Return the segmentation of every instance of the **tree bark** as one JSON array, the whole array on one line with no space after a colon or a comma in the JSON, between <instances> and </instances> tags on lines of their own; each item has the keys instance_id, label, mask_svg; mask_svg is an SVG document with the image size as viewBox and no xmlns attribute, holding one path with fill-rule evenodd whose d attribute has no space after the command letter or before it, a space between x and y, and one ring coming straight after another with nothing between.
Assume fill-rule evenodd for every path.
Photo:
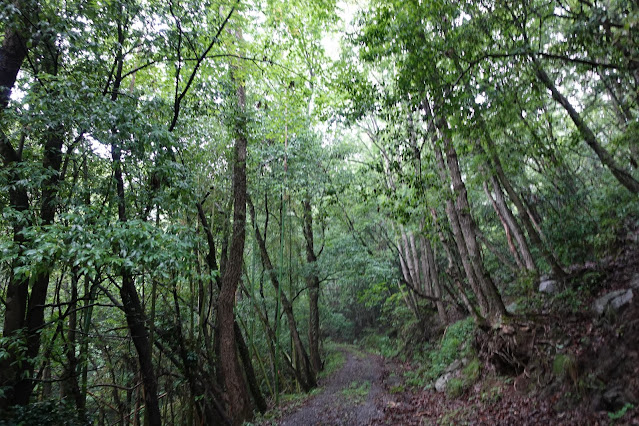
<instances>
[{"instance_id":1,"label":"tree bark","mask_svg":"<svg viewBox=\"0 0 639 426\"><path fill-rule=\"evenodd\" d=\"M629 172L618 165L613 157L598 141L593 131L589 128L580 115L565 96L559 91L555 84L548 75L535 55L530 54L535 73L544 86L551 92L552 98L560 104L566 111L584 140L591 148L595 153L603 164L610 170L617 180L633 194L639 194L639 183Z\"/></svg>"},{"instance_id":2,"label":"tree bark","mask_svg":"<svg viewBox=\"0 0 639 426\"><path fill-rule=\"evenodd\" d=\"M551 267L554 275L559 278L565 276L563 269L551 252L545 245L526 212L528 212L521 198L514 189L504 171L494 142L491 136L487 133L487 129L483 125L485 134L484 140L486 141L488 149L487 150L497 177L502 186L517 209L519 217L525 228L532 242L541 252L544 258Z\"/></svg>"},{"instance_id":3,"label":"tree bark","mask_svg":"<svg viewBox=\"0 0 639 426\"><path fill-rule=\"evenodd\" d=\"M471 288L477 299L482 317L486 317L490 311L487 300L482 288L479 284L474 270L472 266L468 249L462 234L461 226L457 211L454 206L448 191L445 191L445 209L454 239L466 277ZM441 150L434 141L433 146L440 176L443 188L448 188L449 180L446 170L446 168Z\"/></svg>"},{"instance_id":4,"label":"tree bark","mask_svg":"<svg viewBox=\"0 0 639 426\"><path fill-rule=\"evenodd\" d=\"M489 306L490 311L492 315L506 315L506 310L500 295L494 283L484 267L482 258L475 233L475 224L472 218L465 185L462 179L456 152L451 141L446 137L443 138L446 154L446 160L449 169L454 191L456 195L455 206L458 212L460 225L462 229L462 233L467 246L472 266L483 290Z\"/></svg>"},{"instance_id":5,"label":"tree bark","mask_svg":"<svg viewBox=\"0 0 639 426\"><path fill-rule=\"evenodd\" d=\"M300 384L306 392L317 386L317 380L312 368L308 354L300 338L293 311L293 308L285 293L281 291L282 301L282 307L287 318L289 329L295 350L300 360L301 375L304 380ZM259 247L261 260L264 268L268 272L270 280L276 291L278 291L280 286L276 271L273 267L271 260L266 247L265 241L257 225L255 211L254 207L250 199L248 199L249 210L255 231L255 236Z\"/></svg>"},{"instance_id":6,"label":"tree bark","mask_svg":"<svg viewBox=\"0 0 639 426\"><path fill-rule=\"evenodd\" d=\"M309 291L309 352L311 364L315 373L318 374L322 369L322 365L320 353L320 330L319 307L320 281L314 269L317 261L314 245L313 220L310 199L308 196L303 203L303 232L306 244L306 258L309 268L309 272L306 278L307 287Z\"/></svg>"},{"instance_id":7,"label":"tree bark","mask_svg":"<svg viewBox=\"0 0 639 426\"><path fill-rule=\"evenodd\" d=\"M237 100L240 117L236 117L233 168L233 227L228 258L222 280L222 285L218 299L218 318L220 350L220 360L224 382L224 386L228 397L228 414L234 424L240 424L251 417L252 411L246 383L241 371L237 355L237 345L234 328L234 310L236 293L242 274L243 256L245 240L246 210L247 192L246 169L247 145L245 117L243 115L245 108L245 90L243 84L239 84L237 88Z\"/></svg>"},{"instance_id":8,"label":"tree bark","mask_svg":"<svg viewBox=\"0 0 639 426\"><path fill-rule=\"evenodd\" d=\"M152 426L161 425L161 419L157 388L157 383L152 360L152 348L150 344L145 315L135 284L133 274L129 267L123 266L120 271L121 281L120 295L130 334L138 355L138 360L144 388L145 405L146 409L145 414L146 421ZM127 215L120 142L117 138L117 128L112 128L111 152L113 168L113 174L116 185L116 196L118 208L118 219L121 224L127 223ZM121 84L124 58L123 52L124 38L124 31L122 23L118 21L117 28L119 46L116 56L116 72L111 93L111 101L116 102L119 95L119 89ZM122 248L119 243L114 243L114 253L119 254Z\"/></svg>"},{"instance_id":9,"label":"tree bark","mask_svg":"<svg viewBox=\"0 0 639 426\"><path fill-rule=\"evenodd\" d=\"M238 353L246 374L247 383L257 407L263 414L268 408L258 384L248 348L246 344L236 319L234 325L234 331L238 347ZM206 256L206 260L210 273L218 270L216 259L215 246L215 241L201 203L197 202L198 215L205 233L209 249ZM221 280L218 276L215 280L219 289L221 289Z\"/></svg>"},{"instance_id":10,"label":"tree bark","mask_svg":"<svg viewBox=\"0 0 639 426\"><path fill-rule=\"evenodd\" d=\"M36 273L29 293L29 279L10 275L7 291L5 318L3 332L4 337L14 336L26 342L26 356L32 360L38 355L40 348L40 335L44 322L44 308L49 282L51 265L45 262ZM56 201L62 161L63 129L58 126L44 139L42 167L46 175L40 186L42 197L40 212L41 224L45 226L53 224L56 211ZM8 28L0 52L0 115L8 105L10 93L27 52L24 44L32 34L28 31L20 34ZM0 408L13 404L24 405L28 403L32 393L34 384L32 380L34 365L29 362L14 364L14 356L9 350L9 354L0 364L0 385L13 389L4 393L9 397L0 397ZM11 207L22 214L29 211L29 199L27 190L20 182L23 177L15 168L22 160L20 151L16 152L11 143L4 133L0 132L0 155L3 167L9 169L9 198ZM20 253L27 242L21 231L32 224L26 218L13 224L14 242L20 245ZM53 57L45 57L42 61L45 72L54 73L57 66ZM25 28L32 28L26 17L31 16L28 11L22 10ZM26 335L16 336L17 332L26 327ZM50 40L49 48L55 52L55 47ZM16 2L16 7L23 7L22 2Z\"/></svg>"},{"instance_id":11,"label":"tree bark","mask_svg":"<svg viewBox=\"0 0 639 426\"><path fill-rule=\"evenodd\" d=\"M442 293L432 245L428 239L422 236L421 241L422 252L428 266L428 272L427 276L429 276L432 286L433 294L438 300L435 302L439 317L442 324L448 324L448 318L443 300L442 299Z\"/></svg>"},{"instance_id":12,"label":"tree bark","mask_svg":"<svg viewBox=\"0 0 639 426\"><path fill-rule=\"evenodd\" d=\"M478 312L475 306L470 301L461 283L461 274L455 262L453 255L454 246L449 245L448 241L439 223L438 215L433 207L430 210L436 230L448 261L447 272L453 282L459 293L459 296L462 300L463 304L475 320L476 324L484 325L486 322L485 318Z\"/></svg>"},{"instance_id":13,"label":"tree bark","mask_svg":"<svg viewBox=\"0 0 639 426\"><path fill-rule=\"evenodd\" d=\"M519 253L515 247L512 238L512 231L505 219L490 190L485 182L483 182L483 187L484 191L500 221L505 232L508 247L514 259L517 266L520 270L525 268L520 257Z\"/></svg>"}]
</instances>

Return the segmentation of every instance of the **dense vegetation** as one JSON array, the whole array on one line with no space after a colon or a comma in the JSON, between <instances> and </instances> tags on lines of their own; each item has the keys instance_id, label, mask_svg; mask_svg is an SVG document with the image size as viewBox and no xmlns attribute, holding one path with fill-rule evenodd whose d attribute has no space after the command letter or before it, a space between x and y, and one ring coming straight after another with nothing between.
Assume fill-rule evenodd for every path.
<instances>
[{"instance_id":1,"label":"dense vegetation","mask_svg":"<svg viewBox=\"0 0 639 426\"><path fill-rule=\"evenodd\" d=\"M14 0L0 3L0 207L0 283L2 336L0 342L0 413L9 424L141 424L239 424L277 404L282 393L313 391L324 366L326 339L365 343L387 352L412 352L428 369L411 373L414 380L435 379L453 359L459 340L435 352L421 353L422 344L455 322L451 335L492 334L512 318L506 307L513 300L533 314L548 314L535 289L544 274L566 284L560 300L569 304L593 289L568 285L581 267L618 252L637 228L639 183L638 161L639 5L627 0L381 1L354 4L323 0L266 1ZM472 361L465 376L476 378L480 364Z\"/></svg>"}]
</instances>

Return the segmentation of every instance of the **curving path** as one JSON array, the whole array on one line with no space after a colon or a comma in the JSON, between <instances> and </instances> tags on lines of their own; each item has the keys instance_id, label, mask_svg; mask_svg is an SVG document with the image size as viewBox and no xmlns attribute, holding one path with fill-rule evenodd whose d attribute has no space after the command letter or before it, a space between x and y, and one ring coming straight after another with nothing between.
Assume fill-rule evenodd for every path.
<instances>
[{"instance_id":1,"label":"curving path","mask_svg":"<svg viewBox=\"0 0 639 426\"><path fill-rule=\"evenodd\" d=\"M323 392L309 400L295 411L280 420L277 425L286 426L334 425L366 425L372 422L381 420L384 416L384 409L392 399L384 388L383 381L385 369L384 357L360 352L349 349L343 349L346 356L345 364L340 370L329 377L321 384L324 388Z\"/></svg>"}]
</instances>

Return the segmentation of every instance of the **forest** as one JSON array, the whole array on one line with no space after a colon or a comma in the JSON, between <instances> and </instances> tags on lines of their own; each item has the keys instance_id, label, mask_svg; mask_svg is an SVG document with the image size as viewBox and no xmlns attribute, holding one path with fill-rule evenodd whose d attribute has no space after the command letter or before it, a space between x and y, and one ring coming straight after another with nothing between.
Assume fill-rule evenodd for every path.
<instances>
[{"instance_id":1,"label":"forest","mask_svg":"<svg viewBox=\"0 0 639 426\"><path fill-rule=\"evenodd\" d=\"M0 425L501 424L636 424L639 410L639 1L625 0L1 0L0 5Z\"/></svg>"}]
</instances>

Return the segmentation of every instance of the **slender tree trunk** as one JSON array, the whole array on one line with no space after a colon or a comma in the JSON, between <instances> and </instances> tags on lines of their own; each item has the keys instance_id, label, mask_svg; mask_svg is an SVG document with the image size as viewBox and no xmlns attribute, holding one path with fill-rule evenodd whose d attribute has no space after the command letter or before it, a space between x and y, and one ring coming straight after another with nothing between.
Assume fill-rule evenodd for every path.
<instances>
[{"instance_id":1,"label":"slender tree trunk","mask_svg":"<svg viewBox=\"0 0 639 426\"><path fill-rule=\"evenodd\" d=\"M412 256L415 273L415 277L417 280L417 285L423 293L427 295L431 295L431 291L428 287L429 280L427 276L427 270L422 270L420 262L420 258L418 255L417 248L415 240L415 234L411 231L408 237L410 246L410 252Z\"/></svg>"},{"instance_id":2,"label":"slender tree trunk","mask_svg":"<svg viewBox=\"0 0 639 426\"><path fill-rule=\"evenodd\" d=\"M64 395L75 402L79 419L84 418L84 399L81 394L78 382L78 360L76 356L77 304L78 300L78 277L77 268L72 269L71 286L71 298L69 302L69 315L66 348L66 353L67 363L64 375L64 381L62 386Z\"/></svg>"},{"instance_id":3,"label":"slender tree trunk","mask_svg":"<svg viewBox=\"0 0 639 426\"><path fill-rule=\"evenodd\" d=\"M471 288L477 299L482 317L488 315L490 311L487 299L477 279L463 235L460 222L457 211L450 197L446 193L445 209L450 225L463 268ZM446 170L446 168L441 150L435 142L433 145L443 188L447 188L449 184L449 179Z\"/></svg>"},{"instance_id":4,"label":"slender tree trunk","mask_svg":"<svg viewBox=\"0 0 639 426\"><path fill-rule=\"evenodd\" d=\"M257 407L261 412L265 412L267 408L266 402L259 387L251 359L249 351L242 334L239 326L235 319L234 332L238 348L238 353L246 374L247 383ZM202 224L202 227L205 233L209 249L206 256L206 260L210 273L218 270L216 259L215 242L207 219L201 203L197 203L198 215ZM219 277L215 280L220 291L221 289L221 280Z\"/></svg>"},{"instance_id":5,"label":"slender tree trunk","mask_svg":"<svg viewBox=\"0 0 639 426\"><path fill-rule=\"evenodd\" d=\"M14 335L17 331L26 328L26 356L30 359L34 359L40 351L40 336L44 322L44 308L52 265L45 261L38 269L32 282L30 295L28 290L29 280L23 277L19 278L11 274L7 291L5 320L2 334L7 337ZM62 161L63 129L58 126L44 140L42 167L46 174L40 186L42 197L40 212L40 223L45 226L54 224L56 209L56 201ZM13 388L12 392L4 391L9 398L0 398L0 408L9 404L24 405L28 403L32 393L34 384L32 380L34 366L31 362L15 363L10 351L10 355L0 362L0 384ZM2 106L1 115L9 102L4 96L9 96L16 77L13 73L17 73L26 54L21 44L24 40L14 40L20 36L8 30L0 52L0 87L0 102ZM3 159L3 166L9 169L9 180L18 179L10 186L9 193L11 207L20 212L27 212L29 208L29 200L27 190L19 183L20 173L13 168L21 162L20 151L16 152L4 133L0 133L0 155ZM20 233L31 224L25 219L14 224L14 242L20 244L20 252L27 241ZM46 72L53 74L57 66L55 59L47 56L41 60ZM50 43L52 52L56 48ZM18 60L18 64L9 62ZM11 49L21 50L16 52Z\"/></svg>"},{"instance_id":6,"label":"slender tree trunk","mask_svg":"<svg viewBox=\"0 0 639 426\"><path fill-rule=\"evenodd\" d=\"M439 317L442 324L448 324L448 318L443 300L442 299L443 294L442 293L434 254L432 246L429 239L421 236L421 244L423 255L428 265L428 275L432 284L433 296L439 299L435 302Z\"/></svg>"},{"instance_id":7,"label":"slender tree trunk","mask_svg":"<svg viewBox=\"0 0 639 426\"><path fill-rule=\"evenodd\" d=\"M633 194L639 194L639 182L629 172L618 165L613 157L598 141L595 135L569 101L558 89L555 84L548 75L535 55L531 54L530 57L533 63L535 73L544 86L551 92L552 98L560 104L566 111L575 125L577 129L585 141L596 154L602 163L610 170L617 180Z\"/></svg>"},{"instance_id":8,"label":"slender tree trunk","mask_svg":"<svg viewBox=\"0 0 639 426\"><path fill-rule=\"evenodd\" d=\"M415 288L420 289L420 282L419 277L415 268L415 263L412 254L408 236L403 227L401 227L402 251L404 259L406 265L409 279L407 281L411 283Z\"/></svg>"},{"instance_id":9,"label":"slender tree trunk","mask_svg":"<svg viewBox=\"0 0 639 426\"><path fill-rule=\"evenodd\" d=\"M485 140L488 147L487 151L492 162L492 165L499 181L513 203L517 209L519 217L525 228L532 242L541 252L544 258L551 267L553 274L557 277L564 277L565 273L559 263L548 248L545 245L527 213L527 210L521 198L514 189L504 171L496 149L495 143L485 129Z\"/></svg>"},{"instance_id":10,"label":"slender tree trunk","mask_svg":"<svg viewBox=\"0 0 639 426\"><path fill-rule=\"evenodd\" d=\"M133 274L129 267L123 266L120 271L121 280L120 295L130 334L137 352L144 389L146 421L152 426L161 425L161 420L157 388L157 381L153 367L152 354L144 311L137 291ZM118 219L123 225L127 220L126 204L120 142L117 135L117 127L112 130L111 152L118 208ZM119 94L119 89L122 81L124 33L121 22L117 22L117 26L119 46L116 59L117 67L111 97L112 102L116 102ZM114 253L120 253L121 249L119 243L114 243Z\"/></svg>"},{"instance_id":11,"label":"slender tree trunk","mask_svg":"<svg viewBox=\"0 0 639 426\"><path fill-rule=\"evenodd\" d=\"M305 380L300 384L306 392L317 386L316 376L311 365L309 357L300 338L293 311L293 308L285 292L281 292L282 300L282 307L287 318L289 329L295 350L299 358L301 364L302 376ZM261 259L264 269L268 272L270 280L276 291L279 291L280 283L276 271L273 267L270 257L267 250L264 238L258 229L256 219L254 207L250 199L248 201L249 211L254 225L256 238L260 252Z\"/></svg>"},{"instance_id":12,"label":"slender tree trunk","mask_svg":"<svg viewBox=\"0 0 639 426\"><path fill-rule=\"evenodd\" d=\"M11 92L27 52L25 43L31 40L31 33L33 29L28 23L28 18L17 24L18 28L7 25L0 49L0 115L4 115L5 110L9 104ZM7 287L3 328L3 337L22 340L26 337L20 336L19 332L25 325L25 317L27 309L28 291L28 280L25 276L19 277L12 273L9 277L9 281ZM2 160L3 172L8 169L9 191L9 203L11 208L21 213L29 211L29 200L26 188L20 182L22 178L17 169L18 164L22 161L20 150L16 151L4 132L0 129L0 156ZM0 362L0 387L5 389L0 398L0 410L16 403L20 400L28 402L29 395L19 395L15 387L21 379L23 375L19 366L15 363L16 355L9 347L4 347L7 353ZM30 224L26 220L13 222L13 242L19 247L23 247L27 241L21 231ZM25 18L29 16L24 9L24 2L17 1L12 4L22 12ZM12 269L18 266L17 262L12 265ZM20 32L20 26L26 27ZM17 253L21 255L22 249Z\"/></svg>"},{"instance_id":13,"label":"slender tree trunk","mask_svg":"<svg viewBox=\"0 0 639 426\"><path fill-rule=\"evenodd\" d=\"M303 203L303 232L306 244L306 258L310 271L306 278L306 281L309 292L309 352L311 364L315 373L318 374L322 369L322 364L320 354L320 331L319 308L320 281L314 268L317 261L314 245L313 220L310 199L308 196Z\"/></svg>"},{"instance_id":14,"label":"slender tree trunk","mask_svg":"<svg viewBox=\"0 0 639 426\"><path fill-rule=\"evenodd\" d=\"M502 215L508 227L511 231L517 243L521 257L525 265L526 269L537 274L537 268L524 235L510 209L507 204L499 182L495 176L491 176L491 180L496 204Z\"/></svg>"},{"instance_id":15,"label":"slender tree trunk","mask_svg":"<svg viewBox=\"0 0 639 426\"><path fill-rule=\"evenodd\" d=\"M514 245L512 238L512 231L510 227L506 221L490 190L485 182L483 182L483 187L484 191L500 221L505 232L508 247L514 259L517 266L520 270L525 268L525 267L521 260L518 252Z\"/></svg>"},{"instance_id":16,"label":"slender tree trunk","mask_svg":"<svg viewBox=\"0 0 639 426\"><path fill-rule=\"evenodd\" d=\"M431 208L430 211L441 243L446 255L448 262L447 271L459 293L459 296L462 300L463 304L475 320L477 324L483 325L487 322L485 319L471 302L466 294L461 282L461 271L459 271L454 260L453 253L453 246L449 245L448 241L445 236L440 226L438 216L434 208Z\"/></svg>"},{"instance_id":17,"label":"slender tree trunk","mask_svg":"<svg viewBox=\"0 0 639 426\"><path fill-rule=\"evenodd\" d=\"M449 169L454 191L456 195L455 206L458 212L460 225L462 229L462 233L467 246L472 266L483 290L489 306L492 315L506 315L506 311L502 300L500 294L491 278L483 266L483 261L475 233L475 225L471 215L471 210L468 201L466 187L462 179L456 151L451 142L448 138L444 137L444 146L446 150L446 160Z\"/></svg>"}]
</instances>

